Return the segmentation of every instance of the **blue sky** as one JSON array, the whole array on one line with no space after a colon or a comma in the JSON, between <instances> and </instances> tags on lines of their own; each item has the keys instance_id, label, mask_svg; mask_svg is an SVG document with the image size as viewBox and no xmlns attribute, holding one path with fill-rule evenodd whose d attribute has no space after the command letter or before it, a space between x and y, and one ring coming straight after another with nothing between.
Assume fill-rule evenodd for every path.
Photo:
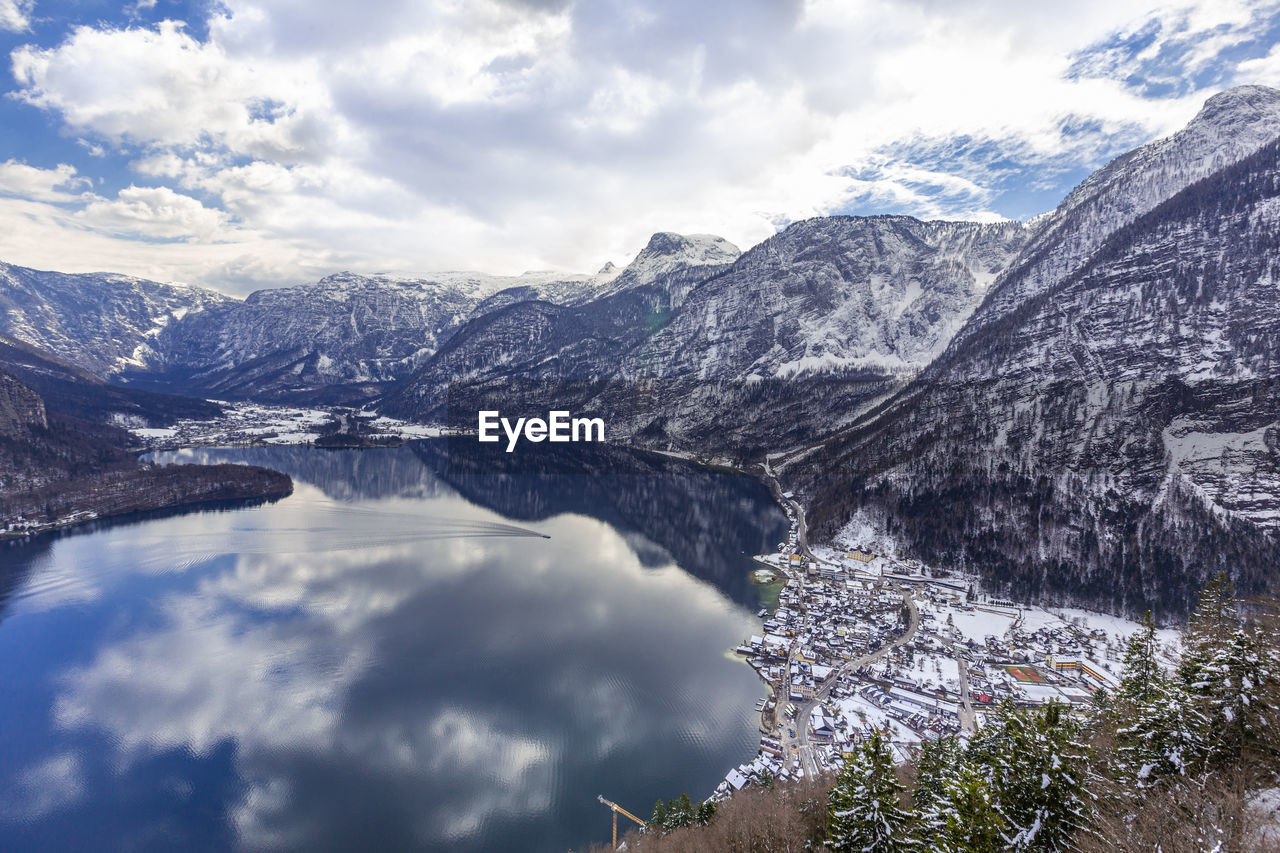
<instances>
[{"instance_id":1,"label":"blue sky","mask_svg":"<svg viewBox=\"0 0 1280 853\"><path fill-rule=\"evenodd\" d=\"M593 271L607 260L626 262L656 230L718 233L746 248L791 221L817 215L899 213L929 218L1024 219L1051 208L1087 174L1124 150L1182 127L1210 94L1240 83L1280 84L1280 10L1276 3L1229 0L1153 5L1125 0L1040 4L999 0L736 0L691 4L674 0L389 0L360 4L330 0L225 0L221 2L0 0L0 88L0 261L72 271L109 270L212 286L234 293L311 280L337 270L416 272L444 269Z\"/></svg>"}]
</instances>

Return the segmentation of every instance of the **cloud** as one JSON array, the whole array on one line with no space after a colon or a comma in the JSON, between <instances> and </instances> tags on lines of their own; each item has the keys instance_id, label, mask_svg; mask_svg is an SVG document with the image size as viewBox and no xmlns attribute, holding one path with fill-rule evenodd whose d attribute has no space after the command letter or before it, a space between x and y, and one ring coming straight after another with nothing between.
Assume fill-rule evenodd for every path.
<instances>
[{"instance_id":1,"label":"cloud","mask_svg":"<svg viewBox=\"0 0 1280 853\"><path fill-rule=\"evenodd\" d=\"M66 131L112 153L128 152L138 179L197 197L249 236L236 262L244 269L281 261L300 271L340 259L356 269L597 269L605 259L629 257L656 230L718 233L748 247L794 219L888 203L914 215L989 219L1053 204L1079 176L1133 144L1171 132L1191 117L1207 95L1253 74L1275 81L1276 4L1241 0L1171 4L1151 13L1146 0L1083 0L1067 16L1057 7L994 0L969 4L747 0L729 5L650 0L623 3L393 2L374 16L351 4L269 0L227 0L198 28L168 20L153 27L76 26L59 44L23 46L11 55L18 99L57 118ZM212 217L198 213L184 240L224 240ZM73 234L61 253L64 265L92 251ZM211 243L204 273L214 279L229 259ZM94 160L73 164L92 175Z\"/></svg>"},{"instance_id":2,"label":"cloud","mask_svg":"<svg viewBox=\"0 0 1280 853\"><path fill-rule=\"evenodd\" d=\"M177 193L166 187L138 187L133 185L119 192L114 200L94 200L76 215L97 229L145 238L182 239L203 238L211 241L218 236L224 217L221 212L205 208L199 200Z\"/></svg>"},{"instance_id":3,"label":"cloud","mask_svg":"<svg viewBox=\"0 0 1280 853\"><path fill-rule=\"evenodd\" d=\"M59 164L53 169L38 168L10 159L0 164L0 193L39 201L64 202L79 200L82 194L93 185L87 178L78 177L76 168L68 164Z\"/></svg>"},{"instance_id":4,"label":"cloud","mask_svg":"<svg viewBox=\"0 0 1280 853\"><path fill-rule=\"evenodd\" d=\"M61 752L37 763L21 773L16 782L0 801L0 815L12 820L27 821L39 819L80 799L84 793L84 776L81 759L74 752Z\"/></svg>"},{"instance_id":5,"label":"cloud","mask_svg":"<svg viewBox=\"0 0 1280 853\"><path fill-rule=\"evenodd\" d=\"M78 26L59 47L44 49L25 45L12 53L13 75L20 85L17 96L28 104L58 113L71 130L95 134L119 146L128 143L152 147L198 148L212 145L240 154L286 161L305 152L323 151L321 133L314 121L298 117L298 110L309 105L316 88L297 76L303 68L284 68L268 61L263 65L246 65L214 43L200 43L186 33L182 22L164 21L155 28L100 29Z\"/></svg>"},{"instance_id":6,"label":"cloud","mask_svg":"<svg viewBox=\"0 0 1280 853\"><path fill-rule=\"evenodd\" d=\"M34 4L34 0L0 0L0 31L21 32L29 30L30 26L30 13Z\"/></svg>"},{"instance_id":7,"label":"cloud","mask_svg":"<svg viewBox=\"0 0 1280 853\"><path fill-rule=\"evenodd\" d=\"M139 18L143 12L154 10L157 5L157 0L137 0L133 3L125 6L125 13L129 18L134 19Z\"/></svg>"}]
</instances>

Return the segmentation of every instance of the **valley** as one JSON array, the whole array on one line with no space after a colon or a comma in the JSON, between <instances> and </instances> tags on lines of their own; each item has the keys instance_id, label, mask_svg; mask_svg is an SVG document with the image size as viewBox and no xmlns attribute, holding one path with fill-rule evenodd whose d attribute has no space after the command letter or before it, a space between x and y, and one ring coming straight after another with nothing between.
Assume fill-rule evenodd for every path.
<instances>
[{"instance_id":1,"label":"valley","mask_svg":"<svg viewBox=\"0 0 1280 853\"><path fill-rule=\"evenodd\" d=\"M1136 615L1148 608L1173 619L1185 614L1193 591L1220 570L1250 593L1270 587L1280 560L1280 464L1275 254L1280 243L1275 187L1280 91L1244 85L1211 97L1187 127L1117 158L1080 184L1053 212L1026 222L927 222L903 216L829 216L794 222L746 252L714 235L657 232L629 264L590 275L443 273L412 277L347 273L235 300L212 291L114 276L52 274L6 265L0 272L0 331L100 383L92 419L150 432L151 443L294 440L317 436L302 412L335 407L384 419L386 440L474 429L479 411L496 410L515 420L562 409L609 423L609 441L751 467L767 462L811 519L815 540L829 542L854 518L871 521L916 558L977 573L992 592ZM240 427L168 402L165 393L241 407ZM247 414L255 406L282 406L298 413L283 420ZM11 354L6 363L35 383L43 374ZM77 300L85 287L100 295L92 306Z\"/></svg>"}]
</instances>

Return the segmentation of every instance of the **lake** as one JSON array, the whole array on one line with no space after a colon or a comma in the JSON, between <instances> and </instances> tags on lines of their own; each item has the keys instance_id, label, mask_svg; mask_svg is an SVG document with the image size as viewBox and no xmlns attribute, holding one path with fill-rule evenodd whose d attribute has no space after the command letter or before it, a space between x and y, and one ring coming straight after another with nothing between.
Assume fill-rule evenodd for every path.
<instances>
[{"instance_id":1,"label":"lake","mask_svg":"<svg viewBox=\"0 0 1280 853\"><path fill-rule=\"evenodd\" d=\"M295 479L295 494L276 503L118 523L0 549L0 850L92 849L497 850L558 851L609 839L610 815L599 793L646 817L658 797L707 796L729 768L754 757L758 741L754 706L765 690L752 671L728 651L760 627L750 555L773 549L786 532L786 518L756 480L614 448L520 448L516 455L443 439L377 450L326 450L298 447L186 450L157 455L160 462L244 461L285 471Z\"/></svg>"}]
</instances>

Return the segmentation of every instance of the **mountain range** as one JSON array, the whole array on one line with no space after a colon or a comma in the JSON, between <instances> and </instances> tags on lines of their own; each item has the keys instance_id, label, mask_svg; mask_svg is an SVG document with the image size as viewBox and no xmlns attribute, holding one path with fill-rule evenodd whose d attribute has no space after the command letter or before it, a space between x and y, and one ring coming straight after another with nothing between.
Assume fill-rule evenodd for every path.
<instances>
[{"instance_id":1,"label":"mountain range","mask_svg":"<svg viewBox=\"0 0 1280 853\"><path fill-rule=\"evenodd\" d=\"M207 290L104 274L65 275L0 264L0 332L21 342L0 353L0 369L16 358L14 347L35 347L108 387L148 393L146 417L178 416L169 396L370 406L393 416L473 427L479 407L517 415L559 408L607 418L610 440L772 463L784 483L803 498L817 535L852 546L870 539L941 565L975 568L995 587L1027 596L1084 600L1107 609L1181 611L1207 576L1224 568L1247 590L1272 584L1280 561L1280 91L1248 85L1213 96L1184 130L1120 156L1089 177L1052 212L1027 222L927 222L904 216L831 216L796 222L745 252L716 236L657 233L626 268L607 266L595 275L442 273L415 278L339 273L312 284L254 293L241 301ZM133 399L105 399L96 414L125 419Z\"/></svg>"}]
</instances>

